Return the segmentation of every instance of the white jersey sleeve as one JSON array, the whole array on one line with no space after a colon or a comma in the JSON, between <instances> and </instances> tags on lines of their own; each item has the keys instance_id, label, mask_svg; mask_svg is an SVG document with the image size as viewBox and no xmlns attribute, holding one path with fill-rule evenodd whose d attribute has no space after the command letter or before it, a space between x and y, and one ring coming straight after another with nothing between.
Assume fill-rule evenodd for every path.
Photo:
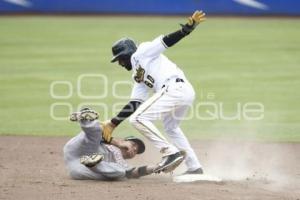
<instances>
[{"instance_id":1,"label":"white jersey sleeve","mask_svg":"<svg viewBox=\"0 0 300 200\"><path fill-rule=\"evenodd\" d=\"M130 99L131 101L135 101L144 102L148 97L148 92L149 94L148 88L145 84L141 83L139 83L135 82L133 86Z\"/></svg>"},{"instance_id":2,"label":"white jersey sleeve","mask_svg":"<svg viewBox=\"0 0 300 200\"><path fill-rule=\"evenodd\" d=\"M149 42L145 42L140 45L138 49L139 56L140 55L141 55L145 57L153 57L153 58L157 57L167 49L167 47L163 41L163 35L160 35L160 36L154 39L153 41Z\"/></svg>"}]
</instances>

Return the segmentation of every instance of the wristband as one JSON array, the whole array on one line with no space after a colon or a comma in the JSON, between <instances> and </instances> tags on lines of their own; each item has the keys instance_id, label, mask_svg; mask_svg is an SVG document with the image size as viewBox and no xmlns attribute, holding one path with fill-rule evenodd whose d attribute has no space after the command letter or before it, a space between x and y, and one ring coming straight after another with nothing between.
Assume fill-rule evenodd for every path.
<instances>
[{"instance_id":1,"label":"wristband","mask_svg":"<svg viewBox=\"0 0 300 200\"><path fill-rule=\"evenodd\" d=\"M147 170L147 166L142 166L138 168L138 172L139 176L143 176L148 175Z\"/></svg>"}]
</instances>

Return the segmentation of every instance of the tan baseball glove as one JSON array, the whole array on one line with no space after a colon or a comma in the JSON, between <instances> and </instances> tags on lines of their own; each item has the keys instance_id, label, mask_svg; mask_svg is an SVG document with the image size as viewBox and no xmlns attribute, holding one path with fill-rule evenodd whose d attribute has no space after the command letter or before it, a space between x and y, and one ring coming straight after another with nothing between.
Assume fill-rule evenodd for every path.
<instances>
[{"instance_id":1,"label":"tan baseball glove","mask_svg":"<svg viewBox=\"0 0 300 200\"><path fill-rule=\"evenodd\" d=\"M102 127L102 132L103 130L102 136L103 140L107 143L111 143L113 136L112 138L112 133L116 126L109 120L102 122L100 122Z\"/></svg>"},{"instance_id":2,"label":"tan baseball glove","mask_svg":"<svg viewBox=\"0 0 300 200\"><path fill-rule=\"evenodd\" d=\"M200 11L196 10L193 14L193 15L188 18L188 22L185 24L181 24L182 28L182 31L187 34L188 34L194 30L199 24L200 23L206 20L205 15L206 14L202 11Z\"/></svg>"}]
</instances>

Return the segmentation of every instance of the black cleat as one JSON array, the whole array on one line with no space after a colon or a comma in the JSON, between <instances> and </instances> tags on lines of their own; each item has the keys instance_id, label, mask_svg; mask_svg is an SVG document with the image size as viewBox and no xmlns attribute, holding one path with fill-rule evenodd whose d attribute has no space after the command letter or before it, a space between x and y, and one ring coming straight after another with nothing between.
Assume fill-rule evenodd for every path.
<instances>
[{"instance_id":1,"label":"black cleat","mask_svg":"<svg viewBox=\"0 0 300 200\"><path fill-rule=\"evenodd\" d=\"M184 159L185 157L181 152L177 152L177 153L166 156L162 158L162 160L158 165L158 166L154 171L154 173L158 173L162 172L167 173L171 172L177 168L181 163Z\"/></svg>"}]
</instances>

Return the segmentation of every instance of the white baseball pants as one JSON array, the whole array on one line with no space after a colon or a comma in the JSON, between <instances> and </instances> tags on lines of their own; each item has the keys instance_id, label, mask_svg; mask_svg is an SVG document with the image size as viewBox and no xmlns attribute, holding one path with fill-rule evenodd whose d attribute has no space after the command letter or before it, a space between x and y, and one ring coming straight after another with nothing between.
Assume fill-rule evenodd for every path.
<instances>
[{"instance_id":1,"label":"white baseball pants","mask_svg":"<svg viewBox=\"0 0 300 200\"><path fill-rule=\"evenodd\" d=\"M183 119L188 109L192 104L195 97L195 93L193 87L188 81L182 82L176 82L174 78L168 82L168 83L162 90L156 93L139 107L132 115L129 120L132 125L155 145L161 152L165 156L173 154L181 150L185 150L187 154L185 161L187 168L191 171L201 167L201 165L195 153L183 132L182 131L179 126L180 123ZM162 120L164 125L164 129L172 143L169 143L167 140L156 127L153 122L157 120Z\"/></svg>"}]
</instances>

